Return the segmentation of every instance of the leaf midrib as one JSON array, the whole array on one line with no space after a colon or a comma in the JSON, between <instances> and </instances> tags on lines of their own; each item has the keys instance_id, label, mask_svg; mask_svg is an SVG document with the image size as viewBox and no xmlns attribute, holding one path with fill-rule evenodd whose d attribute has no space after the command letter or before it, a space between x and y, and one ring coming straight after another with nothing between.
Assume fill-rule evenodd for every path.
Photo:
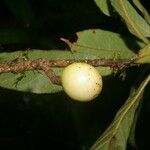
<instances>
[{"instance_id":1,"label":"leaf midrib","mask_svg":"<svg viewBox=\"0 0 150 150\"><path fill-rule=\"evenodd\" d=\"M128 12L126 10L123 0L121 0L119 1L121 6L122 6L125 16L127 20L130 24L132 28L139 37L141 37L141 38L146 44L149 43L149 40L145 38L141 32L137 29L137 26L140 30L140 26L139 26L135 23L133 21L129 16ZM141 28L141 30L142 30L142 29Z\"/></svg>"}]
</instances>

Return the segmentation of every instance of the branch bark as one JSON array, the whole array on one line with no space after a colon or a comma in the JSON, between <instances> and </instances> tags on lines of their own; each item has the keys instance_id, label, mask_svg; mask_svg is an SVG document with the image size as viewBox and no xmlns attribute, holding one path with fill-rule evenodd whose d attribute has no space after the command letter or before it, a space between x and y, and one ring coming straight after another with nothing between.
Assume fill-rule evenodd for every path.
<instances>
[{"instance_id":1,"label":"branch bark","mask_svg":"<svg viewBox=\"0 0 150 150\"><path fill-rule=\"evenodd\" d=\"M83 60L49 60L44 58L40 58L38 59L30 60L18 61L14 61L7 63L0 63L0 74L3 73L13 72L18 73L27 71L38 70L42 70L50 79L52 83L57 84L61 84L61 80L59 76L55 75L55 74L52 69L53 68L60 68L65 67L75 62L80 62L89 64L96 67L100 66L111 67L115 69L120 69L133 65L135 61L134 59L128 60L119 60L121 61L103 59L95 59L91 60L87 59Z\"/></svg>"}]
</instances>

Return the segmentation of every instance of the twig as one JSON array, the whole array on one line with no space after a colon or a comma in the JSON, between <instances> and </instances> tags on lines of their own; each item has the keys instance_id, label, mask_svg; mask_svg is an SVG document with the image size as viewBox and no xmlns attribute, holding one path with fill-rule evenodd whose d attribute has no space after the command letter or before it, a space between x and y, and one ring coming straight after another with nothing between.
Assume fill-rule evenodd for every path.
<instances>
[{"instance_id":1,"label":"twig","mask_svg":"<svg viewBox=\"0 0 150 150\"><path fill-rule=\"evenodd\" d=\"M53 68L60 68L65 67L75 62L83 62L91 65L96 67L101 66L111 67L115 69L120 69L133 65L135 60L134 59L128 60L123 60L117 61L113 60L101 59L95 59L91 60L87 59L83 60L49 60L44 58L41 58L32 60L18 61L14 61L7 63L0 63L0 73L14 72L17 73L28 71L36 70L40 70L44 71L44 72L50 79L52 83L57 84L61 84L61 81L59 76L55 75L55 74L52 69Z\"/></svg>"}]
</instances>

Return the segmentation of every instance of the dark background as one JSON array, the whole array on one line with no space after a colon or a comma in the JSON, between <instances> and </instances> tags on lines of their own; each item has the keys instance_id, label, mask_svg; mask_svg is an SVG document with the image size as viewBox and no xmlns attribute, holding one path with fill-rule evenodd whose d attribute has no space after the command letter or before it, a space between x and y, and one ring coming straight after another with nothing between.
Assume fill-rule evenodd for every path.
<instances>
[{"instance_id":1,"label":"dark background","mask_svg":"<svg viewBox=\"0 0 150 150\"><path fill-rule=\"evenodd\" d=\"M136 77L145 66L138 67L140 68L135 67L127 70L127 77L124 82L117 76L104 79L104 88L102 93L95 101L87 103L81 103L70 100L64 93L50 94L52 95L44 94L42 95L18 92L1 88L0 89L0 149L20 149L25 150L44 149L57 149L80 150L87 150L107 127L109 125L117 111L127 98L130 90L131 85L135 82ZM31 49L66 49L67 47L64 43L60 41L61 36L72 40L76 39L75 32L91 28L99 28L116 32L123 34L129 33L125 26L118 17L114 13L114 17L108 17L102 14L92 0L33 0L0 0L0 52ZM142 108L136 130L136 139L140 150L144 150L149 149L149 136L150 132L149 127L150 125L149 120L150 110L149 93L150 89L148 86L144 95ZM150 4L149 0L141 0L147 9L150 8ZM135 149L130 147L127 149Z\"/></svg>"}]
</instances>

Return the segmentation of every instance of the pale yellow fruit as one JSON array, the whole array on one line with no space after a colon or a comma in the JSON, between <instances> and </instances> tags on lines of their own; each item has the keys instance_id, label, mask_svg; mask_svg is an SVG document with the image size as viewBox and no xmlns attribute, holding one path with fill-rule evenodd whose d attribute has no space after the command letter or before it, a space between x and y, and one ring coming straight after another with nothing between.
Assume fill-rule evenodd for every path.
<instances>
[{"instance_id":1,"label":"pale yellow fruit","mask_svg":"<svg viewBox=\"0 0 150 150\"><path fill-rule=\"evenodd\" d=\"M84 63L73 63L65 68L62 73L61 79L63 88L65 92L66 92L68 96L75 100L85 102L90 101L97 97L101 92L103 84L102 81L102 77L94 67L88 64Z\"/></svg>"}]
</instances>

